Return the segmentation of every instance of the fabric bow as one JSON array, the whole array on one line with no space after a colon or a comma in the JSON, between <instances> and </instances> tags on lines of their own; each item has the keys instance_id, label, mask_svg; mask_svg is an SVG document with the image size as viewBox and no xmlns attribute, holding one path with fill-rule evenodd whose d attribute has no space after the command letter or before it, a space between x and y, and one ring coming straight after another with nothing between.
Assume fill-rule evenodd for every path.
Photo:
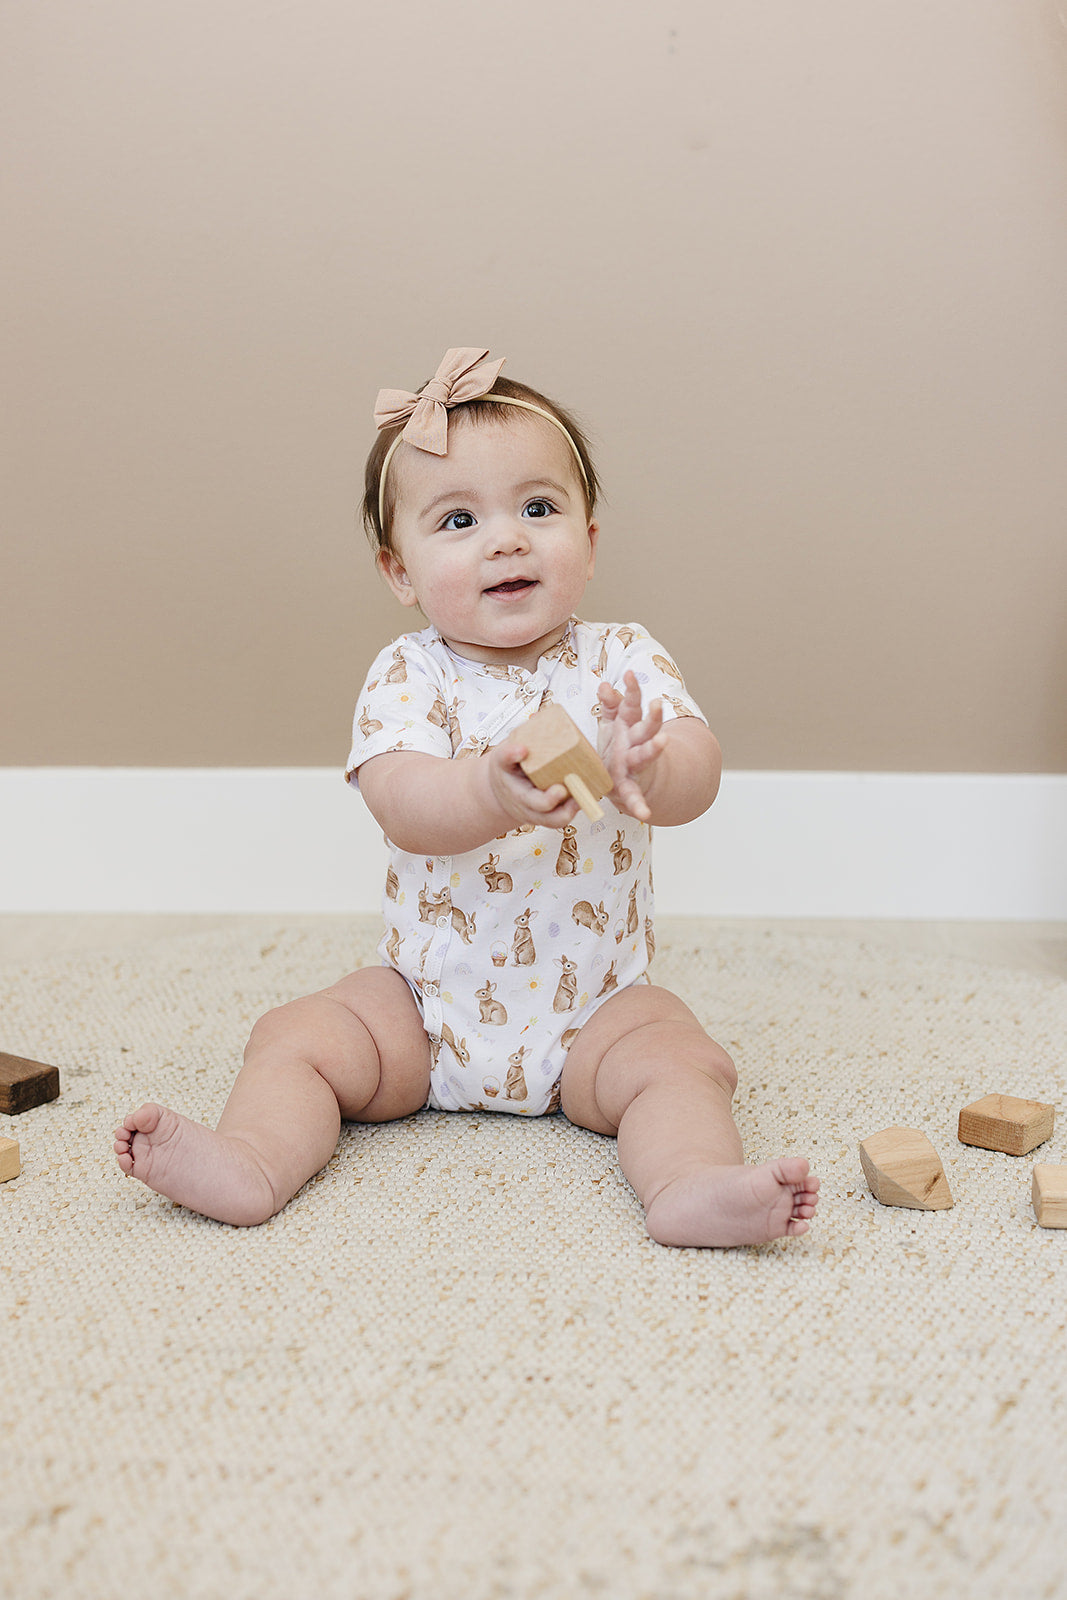
<instances>
[{"instance_id":1,"label":"fabric bow","mask_svg":"<svg viewBox=\"0 0 1067 1600\"><path fill-rule=\"evenodd\" d=\"M416 447L440 456L447 454L448 408L482 396L490 390L506 358L487 362L488 351L484 349L454 348L447 351L433 378L418 394L396 389L380 389L375 403L374 420L379 431L407 419L401 437Z\"/></svg>"}]
</instances>

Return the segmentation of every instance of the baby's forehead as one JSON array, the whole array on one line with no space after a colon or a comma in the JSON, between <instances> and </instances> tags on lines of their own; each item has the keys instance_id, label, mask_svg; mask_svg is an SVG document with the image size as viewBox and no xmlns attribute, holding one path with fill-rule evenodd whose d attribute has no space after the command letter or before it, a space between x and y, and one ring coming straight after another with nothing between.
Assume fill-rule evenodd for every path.
<instances>
[{"instance_id":1,"label":"baby's forehead","mask_svg":"<svg viewBox=\"0 0 1067 1600\"><path fill-rule=\"evenodd\" d=\"M448 452L440 458L402 442L395 461L397 497L443 491L453 482L457 488L471 489L481 482L498 486L543 481L583 491L574 456L557 428L548 420L524 411L495 408L500 413L489 417L473 415L458 407L449 414Z\"/></svg>"}]
</instances>

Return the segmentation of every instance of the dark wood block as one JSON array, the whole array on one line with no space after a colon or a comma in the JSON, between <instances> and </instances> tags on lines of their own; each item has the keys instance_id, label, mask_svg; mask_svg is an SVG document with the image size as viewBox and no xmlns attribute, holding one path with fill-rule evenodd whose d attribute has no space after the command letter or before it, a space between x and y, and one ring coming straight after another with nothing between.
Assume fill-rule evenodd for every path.
<instances>
[{"instance_id":1,"label":"dark wood block","mask_svg":"<svg viewBox=\"0 0 1067 1600\"><path fill-rule=\"evenodd\" d=\"M36 1106L56 1099L60 1093L60 1075L57 1067L13 1055L0 1051L0 1113L17 1114Z\"/></svg>"}]
</instances>

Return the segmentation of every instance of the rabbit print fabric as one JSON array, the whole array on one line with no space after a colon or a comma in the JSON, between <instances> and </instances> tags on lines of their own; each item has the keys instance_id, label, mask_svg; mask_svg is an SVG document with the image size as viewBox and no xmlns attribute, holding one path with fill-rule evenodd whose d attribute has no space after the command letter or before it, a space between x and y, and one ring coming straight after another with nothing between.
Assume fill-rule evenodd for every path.
<instances>
[{"instance_id":1,"label":"rabbit print fabric","mask_svg":"<svg viewBox=\"0 0 1067 1600\"><path fill-rule=\"evenodd\" d=\"M430 1042L433 1065L428 1106L444 1110L496 1110L536 1116L559 1108L559 1082L568 1049L583 1024L610 995L646 978L654 948L650 829L604 801L605 818L595 824L581 813L563 830L525 826L461 856L414 856L389 845L390 859L383 901L385 929L378 954L405 978L417 999ZM403 636L377 656L358 700L346 777L357 785L359 765L374 756L405 749L458 760L477 758L492 746L518 734L522 723L549 702L560 703L592 744L597 745L600 679L622 688L625 672L635 672L645 705L660 696L665 718L701 715L668 653L637 624L591 624L572 618L563 639L540 659L536 670L476 663L451 652L433 627Z\"/></svg>"}]
</instances>

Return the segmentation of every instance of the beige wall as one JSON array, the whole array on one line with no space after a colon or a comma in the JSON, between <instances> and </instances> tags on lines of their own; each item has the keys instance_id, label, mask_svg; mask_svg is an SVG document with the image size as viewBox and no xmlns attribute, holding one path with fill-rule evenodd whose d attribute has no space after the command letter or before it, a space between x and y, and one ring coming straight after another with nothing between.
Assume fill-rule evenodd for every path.
<instances>
[{"instance_id":1,"label":"beige wall","mask_svg":"<svg viewBox=\"0 0 1067 1600\"><path fill-rule=\"evenodd\" d=\"M735 767L1067 771L1067 29L1058 0L498 0L309 0L283 6L238 0L7 0L2 16L5 143L13 158L4 232L12 251L3 352L15 454L3 506L0 761L7 764L340 765L356 690L375 650L410 621L378 586L354 519L376 388L420 382L448 344L484 344L509 357L507 371L559 396L590 423L608 491L600 568L585 615L645 621L676 653Z\"/></svg>"}]
</instances>

